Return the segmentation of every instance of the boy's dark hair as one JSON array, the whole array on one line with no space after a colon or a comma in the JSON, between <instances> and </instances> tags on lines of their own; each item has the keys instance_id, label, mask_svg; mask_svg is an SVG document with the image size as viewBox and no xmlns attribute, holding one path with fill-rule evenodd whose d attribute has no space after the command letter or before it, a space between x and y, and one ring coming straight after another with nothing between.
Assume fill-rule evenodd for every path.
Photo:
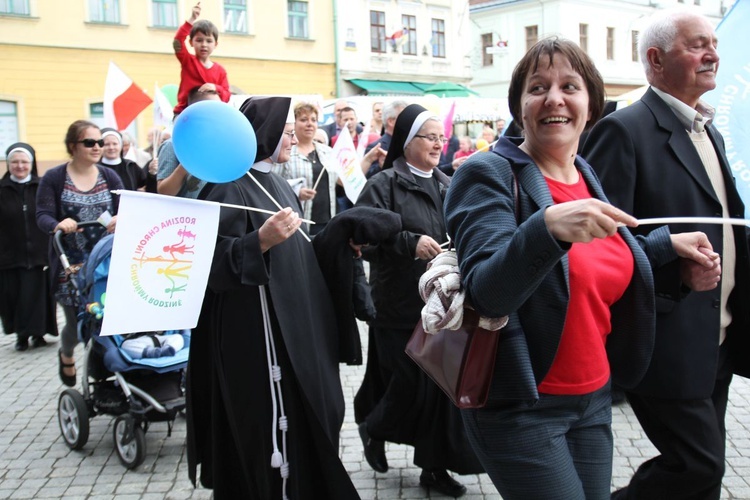
<instances>
[{"instance_id":1,"label":"boy's dark hair","mask_svg":"<svg viewBox=\"0 0 750 500\"><path fill-rule=\"evenodd\" d=\"M210 90L204 91L200 90L201 86L196 86L189 91L187 101L187 107L194 103L207 99L209 94L213 94L218 95L218 92Z\"/></svg>"},{"instance_id":2,"label":"boy's dark hair","mask_svg":"<svg viewBox=\"0 0 750 500\"><path fill-rule=\"evenodd\" d=\"M217 27L210 21L202 19L195 22L192 27L190 33L189 37L191 41L197 33L201 33L206 36L212 36L216 42L218 39L218 35L219 35Z\"/></svg>"}]
</instances>

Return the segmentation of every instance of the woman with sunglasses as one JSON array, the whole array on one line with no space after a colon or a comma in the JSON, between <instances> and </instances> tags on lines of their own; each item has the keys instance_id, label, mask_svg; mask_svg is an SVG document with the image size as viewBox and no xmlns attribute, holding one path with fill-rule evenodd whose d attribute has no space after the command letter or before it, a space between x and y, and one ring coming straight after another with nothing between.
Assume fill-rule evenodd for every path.
<instances>
[{"instance_id":1,"label":"woman with sunglasses","mask_svg":"<svg viewBox=\"0 0 750 500\"><path fill-rule=\"evenodd\" d=\"M97 164L102 154L104 142L99 127L89 121L77 120L69 126L65 139L66 148L71 160L47 171L41 181L37 195L36 221L41 230L52 235L59 230L65 233L63 244L70 262L77 264L83 263L95 245L105 232L113 232L116 226L118 199L109 191L124 188L121 179L114 170ZM61 347L59 353L59 376L64 384L73 387L76 382L74 351L77 341L76 317L77 313L77 297L70 279L70 270L63 268L52 246L52 238L50 238L49 255L52 274L52 293L64 309L66 323L61 333ZM106 227L91 226L79 230L78 223L98 220L101 216Z\"/></svg>"},{"instance_id":2,"label":"woman with sunglasses","mask_svg":"<svg viewBox=\"0 0 750 500\"><path fill-rule=\"evenodd\" d=\"M483 469L471 450L463 428L459 411L441 391L403 351L420 317L423 303L418 290L419 280L430 260L440 253L447 242L443 203L450 179L437 168L445 139L443 122L420 105L413 104L404 108L397 118L382 171L370 178L355 205L384 209L399 214L402 220L402 230L391 242L362 248L363 257L370 262L370 282L377 315L371 322L367 372L362 387L355 398L354 407L367 462L377 472L386 472L388 468L384 447L384 441L414 445L414 464L422 468L419 484L448 496L459 497L466 493L466 487L450 476L446 469L462 474L481 473Z\"/></svg>"}]
</instances>

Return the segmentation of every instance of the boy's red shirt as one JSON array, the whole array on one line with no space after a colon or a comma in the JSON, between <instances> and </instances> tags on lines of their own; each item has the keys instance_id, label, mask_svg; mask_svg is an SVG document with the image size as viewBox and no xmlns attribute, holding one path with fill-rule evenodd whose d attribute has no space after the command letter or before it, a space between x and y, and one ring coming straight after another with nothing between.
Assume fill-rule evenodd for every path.
<instances>
[{"instance_id":1,"label":"boy's red shirt","mask_svg":"<svg viewBox=\"0 0 750 500\"><path fill-rule=\"evenodd\" d=\"M189 36L192 25L186 21L178 30L175 36L175 41L180 43L181 48L175 54L181 65L181 75L177 98L177 104L174 109L175 115L181 112L187 105L187 101L190 90L206 83L211 83L215 84L218 94L223 102L228 102L230 96L229 85L226 70L219 64L214 62L211 68L205 68L195 55L189 52L184 40Z\"/></svg>"}]
</instances>

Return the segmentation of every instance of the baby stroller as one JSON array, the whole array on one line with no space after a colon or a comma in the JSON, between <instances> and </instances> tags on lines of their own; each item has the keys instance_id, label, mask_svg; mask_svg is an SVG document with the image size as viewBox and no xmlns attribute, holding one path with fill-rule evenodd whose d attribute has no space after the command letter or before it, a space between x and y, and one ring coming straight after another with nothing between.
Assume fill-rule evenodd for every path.
<instances>
[{"instance_id":1,"label":"baby stroller","mask_svg":"<svg viewBox=\"0 0 750 500\"><path fill-rule=\"evenodd\" d=\"M72 387L62 391L58 403L58 420L62 436L69 449L78 450L86 444L89 436L89 419L102 414L114 416L113 436L116 452L122 464L129 469L134 469L144 461L146 453L145 434L152 422L167 422L170 437L176 415L186 407L183 386L183 373L188 361L190 330L151 332L166 335L183 335L185 347L171 356L135 359L122 348L126 335L99 336L104 311L105 293L113 241L113 235L106 235L98 242L74 278L79 298L78 334L85 347L82 366L82 393ZM70 267L61 242L61 232L57 232L53 241L63 266Z\"/></svg>"}]
</instances>

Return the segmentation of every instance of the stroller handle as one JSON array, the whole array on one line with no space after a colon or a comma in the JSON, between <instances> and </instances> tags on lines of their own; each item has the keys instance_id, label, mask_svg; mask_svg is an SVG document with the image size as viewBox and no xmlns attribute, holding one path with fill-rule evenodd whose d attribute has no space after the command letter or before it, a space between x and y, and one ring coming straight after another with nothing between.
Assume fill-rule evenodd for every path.
<instances>
[{"instance_id":1,"label":"stroller handle","mask_svg":"<svg viewBox=\"0 0 750 500\"><path fill-rule=\"evenodd\" d=\"M53 247L64 269L69 269L70 267L69 259L65 253L62 243L62 237L64 232L60 230L54 231L53 240ZM83 222L78 222L77 224L78 228L89 227L100 225L99 221L85 221Z\"/></svg>"}]
</instances>

